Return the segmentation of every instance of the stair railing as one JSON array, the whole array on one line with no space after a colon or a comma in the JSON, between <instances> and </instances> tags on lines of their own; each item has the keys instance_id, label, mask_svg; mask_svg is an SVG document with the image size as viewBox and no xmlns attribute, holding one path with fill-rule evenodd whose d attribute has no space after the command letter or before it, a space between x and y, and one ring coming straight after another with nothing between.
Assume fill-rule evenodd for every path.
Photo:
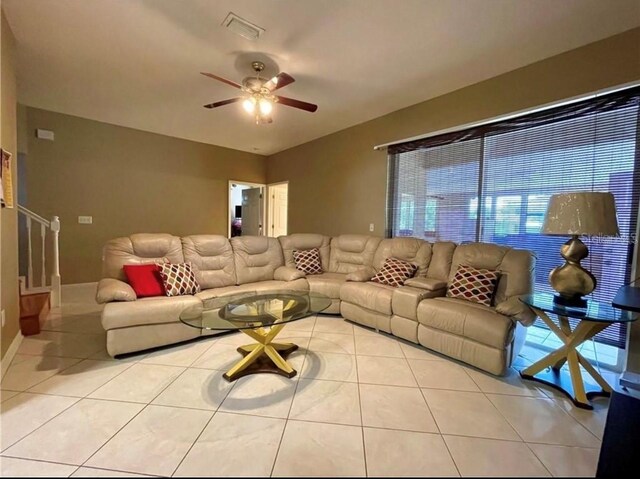
<instances>
[{"instance_id":1,"label":"stair railing","mask_svg":"<svg viewBox=\"0 0 640 479\"><path fill-rule=\"evenodd\" d=\"M40 287L47 287L46 262L46 246L47 230L51 231L52 245L52 252L51 293L51 307L59 307L61 303L61 281L59 267L59 241L60 221L57 216L53 216L50 221L23 206L18 204L17 208L19 213L24 215L26 219L27 239L27 288L32 289L38 286L34 286L33 259L32 236L32 230L39 227L40 232L41 254L40 260L41 264Z\"/></svg>"}]
</instances>

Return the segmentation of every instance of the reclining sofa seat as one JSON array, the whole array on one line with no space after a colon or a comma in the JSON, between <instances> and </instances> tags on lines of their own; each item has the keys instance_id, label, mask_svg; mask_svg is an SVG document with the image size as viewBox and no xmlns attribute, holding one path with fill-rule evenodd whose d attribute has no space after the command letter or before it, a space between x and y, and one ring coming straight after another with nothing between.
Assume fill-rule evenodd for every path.
<instances>
[{"instance_id":1,"label":"reclining sofa seat","mask_svg":"<svg viewBox=\"0 0 640 479\"><path fill-rule=\"evenodd\" d=\"M418 329L418 342L428 348L470 364L496 375L504 375L524 344L527 326L533 323L536 315L518 299L523 295L533 292L535 257L531 252L488 243L472 243L458 246L454 254L448 281L452 281L459 265L468 265L473 267L501 271L491 307L456 298L440 297L422 301L417 309Z\"/></svg>"},{"instance_id":2,"label":"reclining sofa seat","mask_svg":"<svg viewBox=\"0 0 640 479\"><path fill-rule=\"evenodd\" d=\"M100 303L106 303L102 315L102 323L107 333L107 351L112 356L180 342L203 335L216 334L187 326L179 321L179 314L189 306L199 304L201 300L236 293L279 289L308 290L308 284L300 271L285 267L280 246L277 239L251 236L233 238L231 243L226 237L217 235L197 235L180 238L166 234L135 234L128 237L118 238L108 242L103 249L103 278L98 285L96 300ZM202 291L191 296L138 298L126 279L122 267L126 264L144 264L160 262L180 263L190 261Z\"/></svg>"},{"instance_id":3,"label":"reclining sofa seat","mask_svg":"<svg viewBox=\"0 0 640 479\"><path fill-rule=\"evenodd\" d=\"M200 336L200 331L180 323L179 314L187 307L198 304L198 300L193 296L137 298L135 292L127 282L122 267L126 264L146 264L159 262L184 263L182 244L180 238L167 234L134 234L128 237L117 238L107 242L103 250L103 278L98 284L96 299L98 303L106 303L102 313L102 325L107 332L106 345L108 353L112 356L187 340Z\"/></svg>"},{"instance_id":4,"label":"reclining sofa seat","mask_svg":"<svg viewBox=\"0 0 640 479\"><path fill-rule=\"evenodd\" d=\"M357 280L362 274L366 277L371 274L374 255L381 240L380 238L364 235L343 235L333 238L317 234L294 234L278 238L282 246L286 266L295 267L293 250L306 250L314 248L319 249L323 273L315 275L305 275L310 291L326 295L332 300L331 306L325 310L323 314L340 314L340 295L341 287L349 280Z\"/></svg>"},{"instance_id":5,"label":"reclining sofa seat","mask_svg":"<svg viewBox=\"0 0 640 479\"><path fill-rule=\"evenodd\" d=\"M446 286L446 278L449 272L453 251L455 247L455 243L439 243L435 250L436 258L434 259L434 245L423 240L415 238L394 238L382 240L374 255L373 267L368 277L360 279L364 282L348 282L340 290L342 316L353 321L388 333L392 333L391 323L393 298L398 295L412 297L414 300L411 306L415 310L419 301L434 293L434 291L413 287L409 284L416 283L435 289L435 294L441 294ZM392 257L410 262L418 267L415 277L405 286L397 288L375 282L369 281L383 266L386 260ZM434 266L430 276L430 266L433 260Z\"/></svg>"}]
</instances>

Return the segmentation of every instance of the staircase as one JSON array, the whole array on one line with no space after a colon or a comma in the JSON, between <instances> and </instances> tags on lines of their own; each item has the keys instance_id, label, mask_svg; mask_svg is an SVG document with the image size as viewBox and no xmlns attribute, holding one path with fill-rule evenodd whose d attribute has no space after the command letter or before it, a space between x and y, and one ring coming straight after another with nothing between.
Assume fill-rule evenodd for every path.
<instances>
[{"instance_id":1,"label":"staircase","mask_svg":"<svg viewBox=\"0 0 640 479\"><path fill-rule=\"evenodd\" d=\"M20 325L22 334L26 336L40 333L40 324L46 317L50 309L60 307L61 303L61 281L59 267L59 240L60 222L57 216L49 220L18 204L18 213L26 219L26 229L23 233L26 237L27 249L25 257L20 257L21 264L26 261L27 275L19 277L20 285ZM34 235L37 242L39 257L39 262L34 264ZM34 265L39 267L39 275L34 274ZM47 263L47 250L51 255L51 260Z\"/></svg>"}]
</instances>

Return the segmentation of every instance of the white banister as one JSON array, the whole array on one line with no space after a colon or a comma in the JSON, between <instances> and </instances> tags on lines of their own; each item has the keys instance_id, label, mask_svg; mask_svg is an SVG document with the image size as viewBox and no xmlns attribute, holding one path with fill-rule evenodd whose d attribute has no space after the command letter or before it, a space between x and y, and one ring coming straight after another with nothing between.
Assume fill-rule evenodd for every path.
<instances>
[{"instance_id":1,"label":"white banister","mask_svg":"<svg viewBox=\"0 0 640 479\"><path fill-rule=\"evenodd\" d=\"M51 280L52 291L51 302L52 307L59 307L61 304L61 281L59 265L59 241L60 221L58 216L53 216L53 217L50 223L50 227L53 236L52 245L53 260Z\"/></svg>"},{"instance_id":2,"label":"white banister","mask_svg":"<svg viewBox=\"0 0 640 479\"><path fill-rule=\"evenodd\" d=\"M59 307L61 304L61 282L59 262L59 241L60 221L58 216L53 216L50 221L21 205L17 205L18 212L24 215L26 219L26 229L28 250L27 265L27 289L34 289L33 259L32 234L33 222L40 223L41 249L41 268L40 286L47 289L46 256L46 246L47 230L51 230L52 244L52 251L53 257L51 263L51 307Z\"/></svg>"},{"instance_id":3,"label":"white banister","mask_svg":"<svg viewBox=\"0 0 640 479\"><path fill-rule=\"evenodd\" d=\"M46 226L42 222L40 226L41 240L41 286L46 286L47 281L46 278Z\"/></svg>"},{"instance_id":4,"label":"white banister","mask_svg":"<svg viewBox=\"0 0 640 479\"><path fill-rule=\"evenodd\" d=\"M28 271L27 284L29 289L33 288L33 275L32 252L32 220L31 216L27 216L26 221L27 234L28 242L28 265L27 267Z\"/></svg>"}]
</instances>

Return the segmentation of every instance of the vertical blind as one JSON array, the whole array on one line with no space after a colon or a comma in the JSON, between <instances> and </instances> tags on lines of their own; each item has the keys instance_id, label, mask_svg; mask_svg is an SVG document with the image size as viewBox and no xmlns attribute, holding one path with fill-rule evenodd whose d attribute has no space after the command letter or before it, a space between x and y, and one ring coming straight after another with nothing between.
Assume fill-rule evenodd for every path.
<instances>
[{"instance_id":1,"label":"vertical blind","mask_svg":"<svg viewBox=\"0 0 640 479\"><path fill-rule=\"evenodd\" d=\"M389 157L387 232L388 236L415 236L431 241L491 242L534 251L538 257L535 282L536 291L552 292L547 279L550 270L563 262L558 250L568 238L542 235L541 229L549 198L554 193L581 191L601 191L614 193L621 236L582 238L591 253L583 263L598 279L598 286L592 297L610 303L619 287L629 281L640 198L640 86L623 91L470 129L390 146ZM626 325L613 325L597 336L597 341L625 348Z\"/></svg>"}]
</instances>

